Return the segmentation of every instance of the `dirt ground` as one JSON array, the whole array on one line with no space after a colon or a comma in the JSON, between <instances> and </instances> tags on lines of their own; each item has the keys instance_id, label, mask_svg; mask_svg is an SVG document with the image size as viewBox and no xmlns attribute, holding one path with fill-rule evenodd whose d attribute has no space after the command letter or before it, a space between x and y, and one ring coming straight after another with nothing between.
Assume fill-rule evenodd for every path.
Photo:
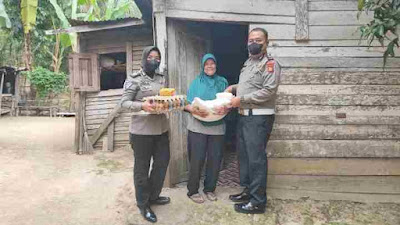
<instances>
[{"instance_id":1,"label":"dirt ground","mask_svg":"<svg viewBox=\"0 0 400 225\"><path fill-rule=\"evenodd\" d=\"M74 118L22 117L0 117L0 224L11 225L87 225L132 225L147 224L139 214L135 204L132 176L132 154L129 148L120 149L112 153L99 151L91 155L77 155L73 152ZM227 199L227 195L238 192L238 188L217 188L218 202L205 202L201 205L193 203L186 197L186 190L183 183L176 188L162 190L163 194L172 198L171 205L152 207L159 218L158 224L267 224L292 225L297 224L314 225L319 224L342 225L349 224L400 225L400 204L369 204L344 201L315 201L307 199L291 200L269 199L267 213L260 215L248 215L235 213L231 204Z\"/></svg>"}]
</instances>

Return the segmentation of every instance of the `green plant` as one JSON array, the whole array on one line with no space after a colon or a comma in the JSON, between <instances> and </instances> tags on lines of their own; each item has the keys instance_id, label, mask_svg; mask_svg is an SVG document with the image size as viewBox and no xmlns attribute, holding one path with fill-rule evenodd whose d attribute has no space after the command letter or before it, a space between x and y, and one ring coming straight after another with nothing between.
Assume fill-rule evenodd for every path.
<instances>
[{"instance_id":1,"label":"green plant","mask_svg":"<svg viewBox=\"0 0 400 225\"><path fill-rule=\"evenodd\" d=\"M368 40L368 44L370 47L372 43L376 38L384 48L385 44L385 40L389 42L383 55L384 65L385 67L388 56L395 57L395 47L399 48L399 34L398 34L400 23L400 0L358 0L358 8L359 12L358 17L363 11L367 14L372 11L374 14L373 20L372 20L367 24L360 27L361 35L361 39L365 39Z\"/></svg>"},{"instance_id":2,"label":"green plant","mask_svg":"<svg viewBox=\"0 0 400 225\"><path fill-rule=\"evenodd\" d=\"M56 73L42 67L37 67L32 71L28 71L22 74L26 75L28 79L31 83L36 89L38 98L44 98L50 95L51 94L58 94L63 92L66 91L66 83L67 77L65 73Z\"/></svg>"}]
</instances>

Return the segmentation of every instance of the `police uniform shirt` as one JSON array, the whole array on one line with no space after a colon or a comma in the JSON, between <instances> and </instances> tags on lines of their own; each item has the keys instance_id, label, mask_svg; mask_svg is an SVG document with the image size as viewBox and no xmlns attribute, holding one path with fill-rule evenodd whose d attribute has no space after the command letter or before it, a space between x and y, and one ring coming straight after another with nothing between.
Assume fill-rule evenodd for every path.
<instances>
[{"instance_id":1,"label":"police uniform shirt","mask_svg":"<svg viewBox=\"0 0 400 225\"><path fill-rule=\"evenodd\" d=\"M123 108L129 109L133 112L138 112L142 110L141 106L143 102L143 98L149 96L154 96L159 94L159 90L165 86L165 78L163 75L155 73L153 78L147 76L143 70L137 72L130 75L127 79L124 84L124 89L121 102ZM131 119L131 123L129 129L131 134L146 135L159 135L168 131L168 121L165 114L151 114L149 115L133 115Z\"/></svg>"}]
</instances>

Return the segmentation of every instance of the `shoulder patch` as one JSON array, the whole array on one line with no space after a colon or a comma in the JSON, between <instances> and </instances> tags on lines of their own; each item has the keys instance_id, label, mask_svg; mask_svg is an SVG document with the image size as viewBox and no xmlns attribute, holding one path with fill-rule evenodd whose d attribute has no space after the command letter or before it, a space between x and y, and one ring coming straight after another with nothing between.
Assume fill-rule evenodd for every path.
<instances>
[{"instance_id":1,"label":"shoulder patch","mask_svg":"<svg viewBox=\"0 0 400 225\"><path fill-rule=\"evenodd\" d=\"M275 60L270 60L266 62L267 66L267 71L270 72L274 72L274 70Z\"/></svg>"}]
</instances>

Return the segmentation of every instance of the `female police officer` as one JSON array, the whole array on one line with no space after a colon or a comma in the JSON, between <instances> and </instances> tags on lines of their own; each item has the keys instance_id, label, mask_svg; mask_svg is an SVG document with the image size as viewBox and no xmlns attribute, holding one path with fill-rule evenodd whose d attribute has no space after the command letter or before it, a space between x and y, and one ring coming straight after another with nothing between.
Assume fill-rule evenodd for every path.
<instances>
[{"instance_id":1,"label":"female police officer","mask_svg":"<svg viewBox=\"0 0 400 225\"><path fill-rule=\"evenodd\" d=\"M121 102L123 108L129 109L133 112L138 112L142 110L151 113L146 115L135 115L131 117L130 132L130 142L134 152L134 181L137 205L145 219L151 222L157 222L157 217L149 206L153 204L161 205L170 203L170 198L161 196L160 195L168 166L170 155L168 133L168 122L165 114L150 114L155 110L154 105L147 101L142 101L143 97L157 95L160 89L164 87L165 83L165 79L163 75L156 73L156 70L159 66L161 58L159 49L156 47L146 47L143 52L141 65L142 69L129 75L126 80L124 86L124 90ZM152 169L149 177L150 160L153 159Z\"/></svg>"}]
</instances>

